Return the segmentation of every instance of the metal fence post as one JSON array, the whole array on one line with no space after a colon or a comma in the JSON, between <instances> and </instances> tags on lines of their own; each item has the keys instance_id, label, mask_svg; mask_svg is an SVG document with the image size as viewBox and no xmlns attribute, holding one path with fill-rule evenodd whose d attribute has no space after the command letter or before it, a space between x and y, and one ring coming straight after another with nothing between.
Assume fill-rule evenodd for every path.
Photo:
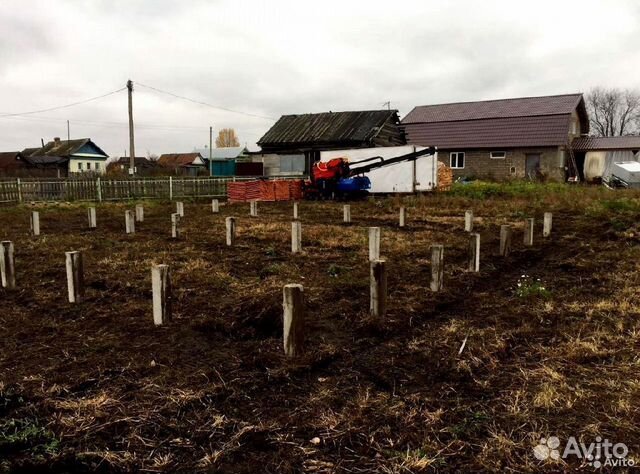
<instances>
[{"instance_id":1,"label":"metal fence post","mask_svg":"<svg viewBox=\"0 0 640 474\"><path fill-rule=\"evenodd\" d=\"M169 178L169 199L172 200L173 200L173 180L171 175Z\"/></svg>"}]
</instances>

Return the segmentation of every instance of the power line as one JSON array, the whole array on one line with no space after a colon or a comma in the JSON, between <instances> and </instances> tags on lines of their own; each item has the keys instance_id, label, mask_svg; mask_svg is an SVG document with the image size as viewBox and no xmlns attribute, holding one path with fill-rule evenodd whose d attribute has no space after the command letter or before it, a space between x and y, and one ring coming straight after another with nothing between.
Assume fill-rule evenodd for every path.
<instances>
[{"instance_id":1,"label":"power line","mask_svg":"<svg viewBox=\"0 0 640 474\"><path fill-rule=\"evenodd\" d=\"M137 85L161 93L168 95L194 103L216 109L247 116L269 120L275 120L274 117L265 116L256 114L239 111L227 108L214 105L201 101L193 99L187 97L163 90L137 82L136 83Z\"/></svg>"},{"instance_id":2,"label":"power line","mask_svg":"<svg viewBox=\"0 0 640 474\"><path fill-rule=\"evenodd\" d=\"M94 97L87 99L64 105L60 106L53 107L45 109L19 113L0 114L0 117L6 117L21 116L35 114L57 110L67 108L100 99L117 93L122 91L127 88L125 87Z\"/></svg>"},{"instance_id":3,"label":"power line","mask_svg":"<svg viewBox=\"0 0 640 474\"><path fill-rule=\"evenodd\" d=\"M60 118L36 116L31 117L15 116L6 117L1 115L0 118L11 120L25 121L46 122L50 122L55 123L70 120L72 123L90 126L95 126L108 128L115 127L128 127L128 122L104 121L98 121L60 117ZM203 126L175 126L168 124L159 124L142 122L136 125L137 129L186 131L190 130L199 131L203 130Z\"/></svg>"}]
</instances>

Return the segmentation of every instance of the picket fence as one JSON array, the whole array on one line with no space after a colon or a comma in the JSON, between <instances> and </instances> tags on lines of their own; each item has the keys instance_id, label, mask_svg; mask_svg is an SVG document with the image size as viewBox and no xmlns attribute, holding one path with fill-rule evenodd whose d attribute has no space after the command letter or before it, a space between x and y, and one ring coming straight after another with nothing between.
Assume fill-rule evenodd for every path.
<instances>
[{"instance_id":1,"label":"picket fence","mask_svg":"<svg viewBox=\"0 0 640 474\"><path fill-rule=\"evenodd\" d=\"M227 196L227 182L256 180L256 178L241 177L215 178L206 177L200 178L179 178L173 177L151 178L106 179L98 177L94 179L22 179L0 180L0 202L10 203L54 201L111 201L137 199L159 199L210 198Z\"/></svg>"}]
</instances>

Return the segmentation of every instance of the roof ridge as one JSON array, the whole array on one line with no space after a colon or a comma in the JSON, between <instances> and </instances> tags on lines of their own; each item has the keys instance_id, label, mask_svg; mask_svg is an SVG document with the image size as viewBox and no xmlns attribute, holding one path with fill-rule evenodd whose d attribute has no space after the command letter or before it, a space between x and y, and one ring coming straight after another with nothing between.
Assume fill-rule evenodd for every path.
<instances>
[{"instance_id":1,"label":"roof ridge","mask_svg":"<svg viewBox=\"0 0 640 474\"><path fill-rule=\"evenodd\" d=\"M473 100L469 101L449 102L433 104L428 104L415 106L414 109L418 108L427 107L434 107L438 106L470 104L476 103L499 102L513 101L517 100L550 98L559 97L581 96L585 95L581 92L577 92L575 93L557 94L537 96L513 97L497 99Z\"/></svg>"},{"instance_id":2,"label":"roof ridge","mask_svg":"<svg viewBox=\"0 0 640 474\"><path fill-rule=\"evenodd\" d=\"M281 115L281 117L302 116L314 115L331 114L356 113L384 112L389 113L394 113L392 112L398 113L398 109L371 109L369 110L358 110L336 111L314 112L309 113L293 114L287 114Z\"/></svg>"},{"instance_id":3,"label":"roof ridge","mask_svg":"<svg viewBox=\"0 0 640 474\"><path fill-rule=\"evenodd\" d=\"M88 138L76 138L72 139L60 139L59 142L62 143L78 141L89 141L92 139ZM50 140L46 143L55 143L55 140Z\"/></svg>"}]
</instances>

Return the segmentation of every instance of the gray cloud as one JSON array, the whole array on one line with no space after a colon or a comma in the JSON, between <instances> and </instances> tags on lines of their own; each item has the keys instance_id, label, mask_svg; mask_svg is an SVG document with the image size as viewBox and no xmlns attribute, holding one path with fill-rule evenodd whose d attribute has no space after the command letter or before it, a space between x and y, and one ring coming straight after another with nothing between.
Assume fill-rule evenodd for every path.
<instances>
[{"instance_id":1,"label":"gray cloud","mask_svg":"<svg viewBox=\"0 0 640 474\"><path fill-rule=\"evenodd\" d=\"M12 64L30 61L35 61L38 57L48 54L55 49L55 38L52 31L46 28L43 23L18 16L7 12L6 17L2 11L3 15L0 19L0 79L4 72L11 68Z\"/></svg>"},{"instance_id":2,"label":"gray cloud","mask_svg":"<svg viewBox=\"0 0 640 474\"><path fill-rule=\"evenodd\" d=\"M505 1L403 2L391 10L384 1L328 1L317 4L292 1L256 2L236 0L175 2L167 0L125 1L17 0L0 3L0 113L27 111L76 101L122 87L128 79L216 105L276 118L280 114L378 108L388 100L404 114L416 105L464 100L583 91L595 85L640 87L638 39L640 35L640 9L636 1L543 1L532 4ZM137 149L141 152L189 151L208 142L208 126L236 128L242 141L252 147L273 121L211 109L136 86L134 98ZM71 119L71 136L90 136L111 154L123 154L128 144L125 92L73 108L13 119L0 118L0 150L17 149L38 144L40 137L66 136L66 119Z\"/></svg>"}]
</instances>

